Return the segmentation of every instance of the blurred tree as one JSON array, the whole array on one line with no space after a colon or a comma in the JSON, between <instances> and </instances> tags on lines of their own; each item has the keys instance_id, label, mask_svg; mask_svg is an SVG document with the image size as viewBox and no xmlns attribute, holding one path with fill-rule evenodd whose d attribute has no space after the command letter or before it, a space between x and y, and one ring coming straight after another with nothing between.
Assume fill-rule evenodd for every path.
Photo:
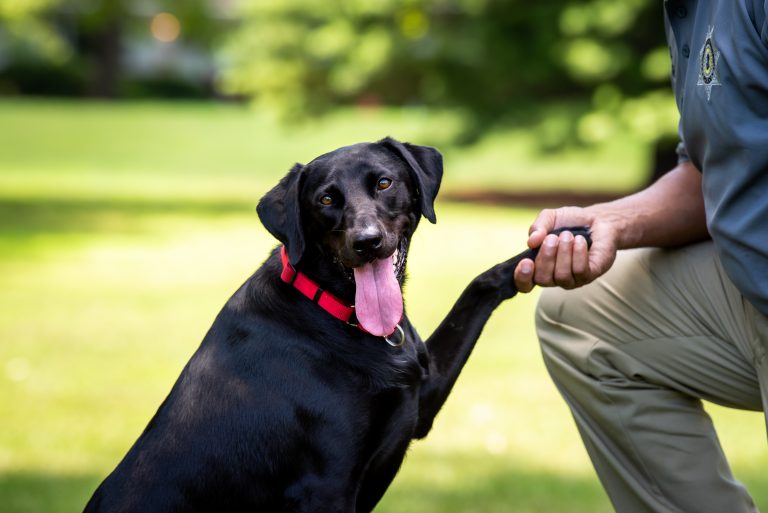
<instances>
[{"instance_id":1,"label":"blurred tree","mask_svg":"<svg viewBox=\"0 0 768 513\"><path fill-rule=\"evenodd\" d=\"M106 97L116 97L124 94L126 75L125 60L129 45L138 41L162 40L150 29L156 15L167 12L178 25L177 33L172 40L162 41L194 47L210 58L223 25L220 6L227 0L0 0L0 91L43 94L88 95Z\"/></svg>"},{"instance_id":2,"label":"blurred tree","mask_svg":"<svg viewBox=\"0 0 768 513\"><path fill-rule=\"evenodd\" d=\"M222 86L226 92L249 96L289 118L321 113L339 104L414 104L459 109L465 114L466 130L463 136L470 139L498 123L511 119L530 119L537 103L566 101L584 107L565 124L541 122L542 144L556 147L575 136L582 142L596 142L622 123L647 132L653 138L658 137L660 122L647 127L649 115L634 121L631 117L639 102L669 103L667 79L669 66L662 21L662 7L656 0L585 0L574 2L544 0L532 2L501 0L244 0L241 5L242 23L223 51L229 66L223 71Z\"/></svg>"},{"instance_id":3,"label":"blurred tree","mask_svg":"<svg viewBox=\"0 0 768 513\"><path fill-rule=\"evenodd\" d=\"M23 80L33 80L36 70L43 67L53 70L61 70L73 56L72 48L66 39L43 14L56 6L59 0L32 0L26 1L0 0L0 69L3 75L11 74ZM4 76L4 80L0 80L0 90L13 90L16 86ZM59 76L61 86L66 88L71 80Z\"/></svg>"},{"instance_id":4,"label":"blurred tree","mask_svg":"<svg viewBox=\"0 0 768 513\"><path fill-rule=\"evenodd\" d=\"M125 96L210 95L213 90L250 98L291 119L322 113L340 105L422 105L461 112L463 141L470 141L495 126L511 122L530 126L543 150L552 150L571 143L596 144L625 128L653 143L668 136L675 125L676 113L667 82L669 61L662 25L663 7L655 0L591 0L526 2L503 0L0 0L0 92ZM228 39L216 55L223 66L214 85L213 56L225 34Z\"/></svg>"}]
</instances>

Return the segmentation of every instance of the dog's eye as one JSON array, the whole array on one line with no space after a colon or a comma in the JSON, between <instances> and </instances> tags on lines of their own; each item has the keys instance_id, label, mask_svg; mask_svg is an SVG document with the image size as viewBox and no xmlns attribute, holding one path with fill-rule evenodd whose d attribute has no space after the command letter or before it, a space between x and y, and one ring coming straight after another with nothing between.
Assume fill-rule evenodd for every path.
<instances>
[{"instance_id":1,"label":"dog's eye","mask_svg":"<svg viewBox=\"0 0 768 513\"><path fill-rule=\"evenodd\" d=\"M322 205L326 206L330 206L334 203L333 199L330 195L326 194L322 196L321 196L319 201Z\"/></svg>"},{"instance_id":2,"label":"dog's eye","mask_svg":"<svg viewBox=\"0 0 768 513\"><path fill-rule=\"evenodd\" d=\"M392 180L388 178L380 178L377 184L377 188L380 190L384 190L389 188L392 184Z\"/></svg>"}]
</instances>

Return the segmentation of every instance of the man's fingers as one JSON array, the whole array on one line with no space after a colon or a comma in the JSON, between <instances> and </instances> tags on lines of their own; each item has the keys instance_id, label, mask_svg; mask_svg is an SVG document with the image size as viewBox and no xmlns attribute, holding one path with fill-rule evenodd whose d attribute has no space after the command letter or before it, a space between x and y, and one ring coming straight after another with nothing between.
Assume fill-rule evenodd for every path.
<instances>
[{"instance_id":1,"label":"man's fingers","mask_svg":"<svg viewBox=\"0 0 768 513\"><path fill-rule=\"evenodd\" d=\"M534 283L544 286L552 286L556 284L553 279L559 241L558 236L550 234L546 236L540 248L539 253L536 259L534 269Z\"/></svg>"},{"instance_id":2,"label":"man's fingers","mask_svg":"<svg viewBox=\"0 0 768 513\"><path fill-rule=\"evenodd\" d=\"M532 226L527 243L529 248L537 248L541 246L545 238L549 231L545 229L540 228L536 228Z\"/></svg>"},{"instance_id":3,"label":"man's fingers","mask_svg":"<svg viewBox=\"0 0 768 513\"><path fill-rule=\"evenodd\" d=\"M594 253L596 248L590 249L584 235L575 236L571 231L562 231L558 235L550 233L560 227L575 226L592 226L594 220L584 209L576 207L563 207L558 209L543 209L529 228L528 247L540 249L531 269L520 265L515 271L515 282L519 291L527 292L535 285L546 286L558 286L568 289L574 288L588 283L601 274L594 269L598 266L603 267L603 263ZM527 275L528 270L533 274Z\"/></svg>"},{"instance_id":4,"label":"man's fingers","mask_svg":"<svg viewBox=\"0 0 768 513\"><path fill-rule=\"evenodd\" d=\"M589 253L589 248L586 240L583 236L579 235L575 237L573 245L572 270L575 283L578 286L588 283L590 280Z\"/></svg>"},{"instance_id":5,"label":"man's fingers","mask_svg":"<svg viewBox=\"0 0 768 513\"><path fill-rule=\"evenodd\" d=\"M574 236L571 232L565 231L558 235L549 234L545 237L538 254L533 271L533 283L543 286L557 286L567 289L571 289L587 283L591 280L588 243L583 236Z\"/></svg>"},{"instance_id":6,"label":"man's fingers","mask_svg":"<svg viewBox=\"0 0 768 513\"><path fill-rule=\"evenodd\" d=\"M553 277L555 284L563 288L569 289L575 287L575 282L572 264L573 262L573 255L574 237L572 233L566 231L559 236Z\"/></svg>"},{"instance_id":7,"label":"man's fingers","mask_svg":"<svg viewBox=\"0 0 768 513\"><path fill-rule=\"evenodd\" d=\"M554 210L546 209L541 211L529 229L529 233L528 246L531 248L537 248L541 246L548 233L553 230L555 226L556 214Z\"/></svg>"},{"instance_id":8,"label":"man's fingers","mask_svg":"<svg viewBox=\"0 0 768 513\"><path fill-rule=\"evenodd\" d=\"M530 292L534 287L533 276L534 262L530 259L523 259L518 265L514 272L514 277L516 289L520 292L525 293Z\"/></svg>"}]
</instances>

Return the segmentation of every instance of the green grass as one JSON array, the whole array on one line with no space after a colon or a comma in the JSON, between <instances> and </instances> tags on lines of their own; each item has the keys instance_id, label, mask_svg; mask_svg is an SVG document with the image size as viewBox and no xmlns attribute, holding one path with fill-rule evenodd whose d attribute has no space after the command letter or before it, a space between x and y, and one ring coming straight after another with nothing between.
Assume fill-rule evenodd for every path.
<instances>
[{"instance_id":1,"label":"green grass","mask_svg":"<svg viewBox=\"0 0 768 513\"><path fill-rule=\"evenodd\" d=\"M423 112L342 113L328 123L285 130L254 114L231 106L141 104L131 105L0 102L0 328L0 510L11 513L80 511L98 482L114 467L159 405L225 300L263 259L274 242L258 222L252 206L294 160L306 160L337 145L386 135L419 141L449 129ZM494 315L429 438L413 445L403 469L378 508L380 513L559 512L607 513L612 510L592 471L569 414L547 376L539 356L532 323L535 293L506 302ZM438 225L422 223L410 254L406 299L411 317L424 336L436 325L467 282L478 272L521 249L533 211L437 203ZM737 476L748 484L759 506L768 510L764 422L761 415L710 407ZM502 147L521 148L525 143L512 134L495 136L476 148L447 150L446 187L462 187L465 171L453 171L454 160L467 169L505 169ZM567 166L590 171L611 168L610 159L583 159L576 152L566 157ZM551 163L522 149L520 159L544 171ZM510 177L499 177L499 184L514 185Z\"/></svg>"}]
</instances>

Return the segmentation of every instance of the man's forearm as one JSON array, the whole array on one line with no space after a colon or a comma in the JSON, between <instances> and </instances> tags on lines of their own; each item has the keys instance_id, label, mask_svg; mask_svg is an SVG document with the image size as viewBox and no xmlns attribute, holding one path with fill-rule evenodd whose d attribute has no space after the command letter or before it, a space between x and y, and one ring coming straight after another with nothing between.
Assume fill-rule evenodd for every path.
<instances>
[{"instance_id":1,"label":"man's forearm","mask_svg":"<svg viewBox=\"0 0 768 513\"><path fill-rule=\"evenodd\" d=\"M616 229L618 249L651 246L667 247L684 245L708 238L701 183L701 174L689 161L678 166L647 188L635 194L611 202L594 205L586 209L598 219L613 223Z\"/></svg>"}]
</instances>

